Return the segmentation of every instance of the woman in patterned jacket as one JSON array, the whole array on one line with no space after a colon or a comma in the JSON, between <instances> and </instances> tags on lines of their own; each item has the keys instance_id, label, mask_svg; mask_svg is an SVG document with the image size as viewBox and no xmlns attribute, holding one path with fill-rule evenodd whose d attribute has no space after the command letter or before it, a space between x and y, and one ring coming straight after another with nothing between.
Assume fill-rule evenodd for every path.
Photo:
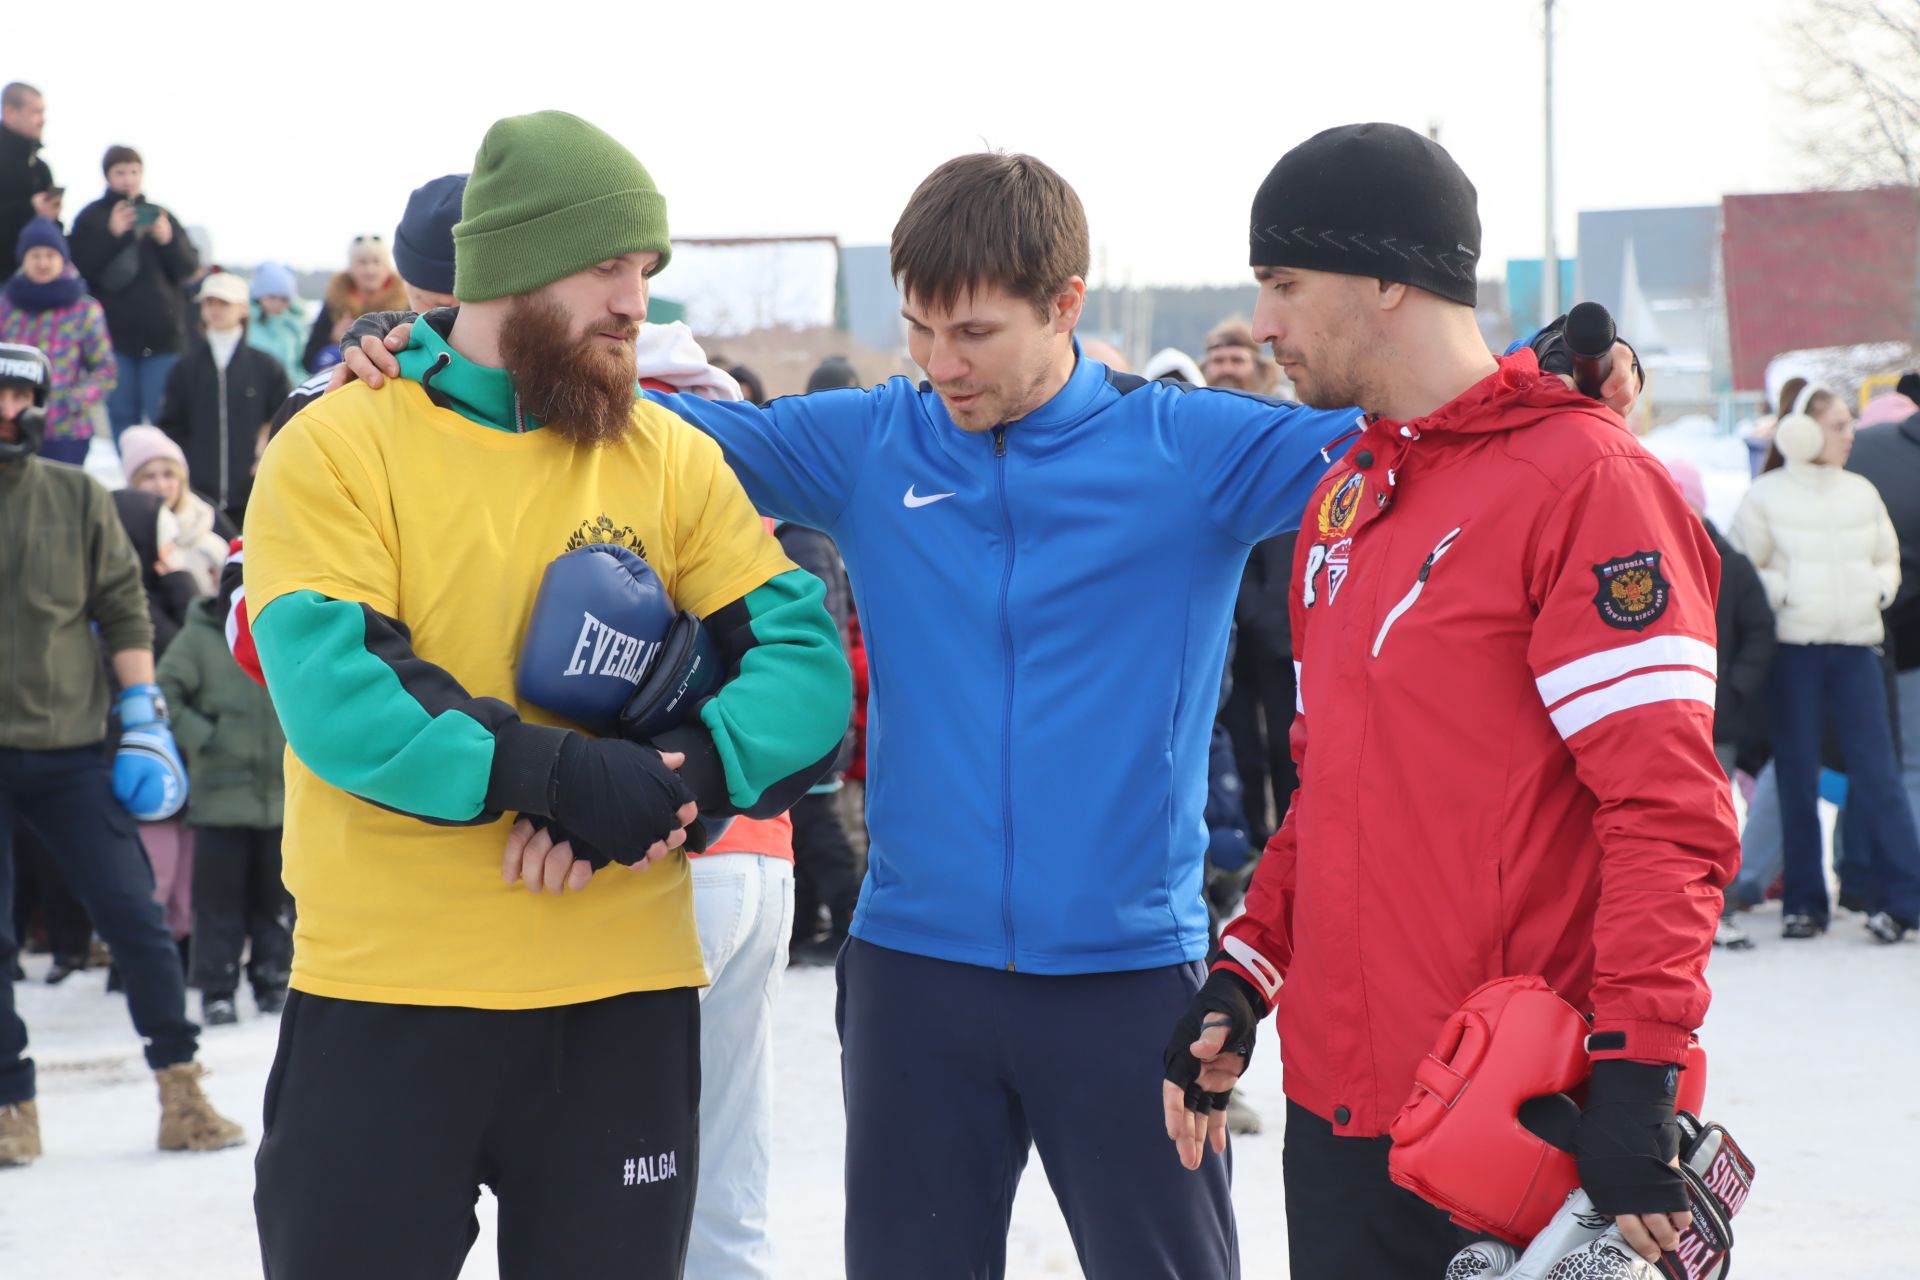
<instances>
[{"instance_id":1,"label":"woman in patterned jacket","mask_svg":"<svg viewBox=\"0 0 1920 1280\"><path fill-rule=\"evenodd\" d=\"M73 267L67 243L57 224L46 218L35 218L23 229L16 244L21 266L0 290L0 342L21 343L37 347L46 354L53 366L53 382L40 454L53 460L79 465L86 457L94 429L93 414L116 384L116 364L103 310Z\"/></svg>"}]
</instances>

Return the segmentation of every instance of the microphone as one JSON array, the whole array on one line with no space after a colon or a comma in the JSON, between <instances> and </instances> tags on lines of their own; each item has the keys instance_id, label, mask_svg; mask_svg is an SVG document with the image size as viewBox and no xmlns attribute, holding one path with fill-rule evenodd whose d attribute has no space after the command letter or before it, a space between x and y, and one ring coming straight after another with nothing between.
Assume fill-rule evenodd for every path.
<instances>
[{"instance_id":1,"label":"microphone","mask_svg":"<svg viewBox=\"0 0 1920 1280\"><path fill-rule=\"evenodd\" d=\"M1564 332L1568 349L1572 357L1573 375L1577 388L1590 398L1600 399L1601 389L1611 372L1613 346L1616 340L1615 322L1604 306L1593 302L1583 302L1574 306L1567 315Z\"/></svg>"}]
</instances>

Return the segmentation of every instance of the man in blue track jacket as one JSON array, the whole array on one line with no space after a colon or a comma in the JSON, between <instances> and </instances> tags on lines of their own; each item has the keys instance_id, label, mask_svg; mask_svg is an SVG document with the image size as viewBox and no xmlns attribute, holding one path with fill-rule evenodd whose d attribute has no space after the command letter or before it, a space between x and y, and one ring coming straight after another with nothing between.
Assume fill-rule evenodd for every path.
<instances>
[{"instance_id":1,"label":"man in blue track jacket","mask_svg":"<svg viewBox=\"0 0 1920 1280\"><path fill-rule=\"evenodd\" d=\"M1142 380L1083 357L1075 340L1090 252L1080 199L1056 172L1029 156L982 153L951 160L922 182L896 226L891 247L914 359L929 378L747 404L648 393L712 435L762 513L830 533L846 560L869 653L869 871L839 971L846 1143L846 1266L849 1277L1001 1277L1015 1185L1036 1146L1089 1277L1220 1279L1240 1272L1226 1160L1189 1175L1168 1150L1158 1115L1165 1030L1201 984L1209 934L1203 887L1208 749L1236 592L1251 545L1299 524L1307 495L1359 428L1358 410L1319 411L1253 394ZM389 355L374 338L348 350L348 366L377 386Z\"/></svg>"},{"instance_id":2,"label":"man in blue track jacket","mask_svg":"<svg viewBox=\"0 0 1920 1280\"><path fill-rule=\"evenodd\" d=\"M845 554L869 651L869 872L839 969L847 1148L846 1266L850 1277L1001 1276L1014 1188L1036 1145L1089 1277L1236 1276L1239 1256L1224 1163L1185 1185L1156 1124L1126 1109L1157 1096L1164 1026L1198 985L1209 938L1203 884L1207 761L1232 610L1250 545L1295 525L1325 462L1319 450L1353 428L1356 416L1115 374L1077 351L1089 239L1080 200L1059 175L1032 157L976 153L944 164L918 188L891 243L913 358L930 380L780 399L765 408L663 399L715 438L761 511L829 532Z\"/></svg>"}]
</instances>

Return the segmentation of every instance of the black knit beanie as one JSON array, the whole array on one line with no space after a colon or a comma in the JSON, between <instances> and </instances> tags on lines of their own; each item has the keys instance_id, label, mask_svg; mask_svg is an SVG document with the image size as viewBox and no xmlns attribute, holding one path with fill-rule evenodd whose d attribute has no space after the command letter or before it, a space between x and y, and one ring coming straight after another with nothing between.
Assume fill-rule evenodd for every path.
<instances>
[{"instance_id":1,"label":"black knit beanie","mask_svg":"<svg viewBox=\"0 0 1920 1280\"><path fill-rule=\"evenodd\" d=\"M1325 130L1286 153L1263 181L1252 206L1250 265L1281 266L1365 276L1412 285L1468 306L1475 305L1480 233L1475 187L1451 157L1437 142L1406 128L1388 123L1364 123Z\"/></svg>"}]
</instances>

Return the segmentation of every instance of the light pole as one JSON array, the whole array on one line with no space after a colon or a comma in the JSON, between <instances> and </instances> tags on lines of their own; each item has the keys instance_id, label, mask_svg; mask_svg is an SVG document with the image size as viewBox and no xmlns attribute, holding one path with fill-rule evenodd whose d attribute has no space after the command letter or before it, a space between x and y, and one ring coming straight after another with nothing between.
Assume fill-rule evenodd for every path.
<instances>
[{"instance_id":1,"label":"light pole","mask_svg":"<svg viewBox=\"0 0 1920 1280\"><path fill-rule=\"evenodd\" d=\"M1543 325L1553 320L1560 312L1558 259L1555 238L1555 133L1554 129L1553 46L1554 0L1544 0L1545 25L1544 128L1545 194L1544 246L1542 265L1541 321Z\"/></svg>"}]
</instances>

